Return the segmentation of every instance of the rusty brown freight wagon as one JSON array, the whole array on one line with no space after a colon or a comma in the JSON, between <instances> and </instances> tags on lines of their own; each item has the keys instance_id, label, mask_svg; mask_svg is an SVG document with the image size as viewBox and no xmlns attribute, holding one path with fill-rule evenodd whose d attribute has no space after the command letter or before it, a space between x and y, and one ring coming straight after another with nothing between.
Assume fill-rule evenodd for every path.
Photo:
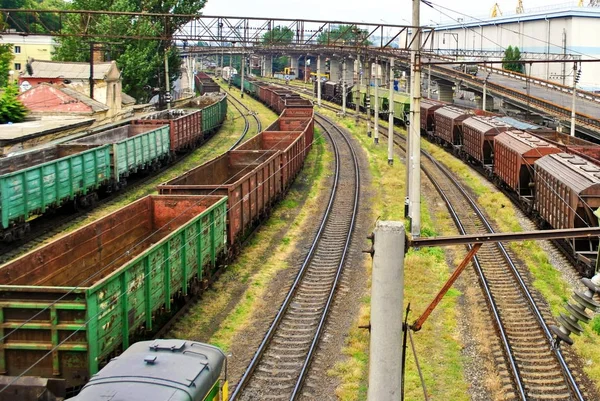
<instances>
[{"instance_id":1,"label":"rusty brown freight wagon","mask_svg":"<svg viewBox=\"0 0 600 401\"><path fill-rule=\"evenodd\" d=\"M457 146L462 145L462 122L473 115L467 110L452 106L445 106L438 109L434 112L435 118L435 128L436 128L434 136L438 138L442 141L450 145Z\"/></svg>"},{"instance_id":2,"label":"rusty brown freight wagon","mask_svg":"<svg viewBox=\"0 0 600 401\"><path fill-rule=\"evenodd\" d=\"M135 120L131 123L138 125L158 126L167 125L170 127L170 148L171 152L179 152L192 149L203 141L202 126L202 110L195 111L187 110L173 109L149 115L139 120Z\"/></svg>"},{"instance_id":3,"label":"rusty brown freight wagon","mask_svg":"<svg viewBox=\"0 0 600 401\"><path fill-rule=\"evenodd\" d=\"M529 201L533 195L534 173L534 163L540 158L549 154L559 153L560 149L551 144L532 135L521 131L506 131L494 137L494 172L505 184L519 195Z\"/></svg>"},{"instance_id":4,"label":"rusty brown freight wagon","mask_svg":"<svg viewBox=\"0 0 600 401\"><path fill-rule=\"evenodd\" d=\"M0 344L0 368L3 375L18 376L31 366L26 375L65 379L69 388L83 385L110 357L127 348L133 335L151 330L156 316L170 309L174 298L200 287L199 282L210 275L220 259L226 255L226 197L160 196L147 196L42 247L28 253L0 267L0 314L3 340Z\"/></svg>"},{"instance_id":5,"label":"rusty brown freight wagon","mask_svg":"<svg viewBox=\"0 0 600 401\"><path fill-rule=\"evenodd\" d=\"M493 153L494 147L493 140L496 135L511 128L510 126L500 121L495 120L490 117L474 116L464 120L462 124L463 140L462 150L473 159L485 166L490 166L493 162Z\"/></svg>"},{"instance_id":6,"label":"rusty brown freight wagon","mask_svg":"<svg viewBox=\"0 0 600 401\"><path fill-rule=\"evenodd\" d=\"M241 151L235 150L227 152L222 155L159 186L159 194L214 195L225 195L229 197L228 204L228 229L229 243L234 244L240 241L250 230L263 214L269 210L273 201L277 199L282 192L281 181L281 151Z\"/></svg>"},{"instance_id":7,"label":"rusty brown freight wagon","mask_svg":"<svg viewBox=\"0 0 600 401\"><path fill-rule=\"evenodd\" d=\"M426 132L433 132L435 125L435 111L440 108L445 106L445 103L425 98L421 100L420 113L420 127L421 131Z\"/></svg>"},{"instance_id":8,"label":"rusty brown freight wagon","mask_svg":"<svg viewBox=\"0 0 600 401\"><path fill-rule=\"evenodd\" d=\"M540 158L535 163L535 207L541 218L554 228L561 229L598 226L598 217L593 214L600 206L600 167L593 164L575 155L563 153L559 153ZM597 236L596 238L569 239L574 251L578 252L578 256L590 259L595 258L598 241Z\"/></svg>"},{"instance_id":9,"label":"rusty brown freight wagon","mask_svg":"<svg viewBox=\"0 0 600 401\"><path fill-rule=\"evenodd\" d=\"M306 147L305 140L305 132L286 132L264 131L240 145L236 150L281 150L281 164L280 164L282 188L287 188L301 169L305 158Z\"/></svg>"}]
</instances>

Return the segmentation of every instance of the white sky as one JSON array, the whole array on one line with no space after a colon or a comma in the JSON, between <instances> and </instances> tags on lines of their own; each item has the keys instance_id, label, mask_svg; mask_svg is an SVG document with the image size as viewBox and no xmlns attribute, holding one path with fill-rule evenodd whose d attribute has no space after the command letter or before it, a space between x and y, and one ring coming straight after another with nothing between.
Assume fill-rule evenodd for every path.
<instances>
[{"instance_id":1,"label":"white sky","mask_svg":"<svg viewBox=\"0 0 600 401\"><path fill-rule=\"evenodd\" d=\"M390 24L407 25L411 18L412 0L307 0L208 0L205 7L202 11L204 15L211 15L241 17L279 18L291 18L379 23L383 21ZM432 2L474 17L484 17L489 16L495 0L432 0ZM421 3L421 21L422 25L451 21L449 17L445 16ZM576 4L576 1L567 2L558 0L523 0L525 10L557 4ZM506 14L514 14L518 0L497 0L502 12ZM456 13L452 17L457 18Z\"/></svg>"}]
</instances>

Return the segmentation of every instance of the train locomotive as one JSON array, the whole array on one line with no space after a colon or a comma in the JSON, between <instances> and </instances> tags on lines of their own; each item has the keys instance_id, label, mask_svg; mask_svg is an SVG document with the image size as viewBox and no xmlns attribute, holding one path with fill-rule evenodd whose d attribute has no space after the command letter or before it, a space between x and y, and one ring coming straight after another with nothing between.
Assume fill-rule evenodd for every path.
<instances>
[{"instance_id":1,"label":"train locomotive","mask_svg":"<svg viewBox=\"0 0 600 401\"><path fill-rule=\"evenodd\" d=\"M156 331L157 322L177 309L188 297L200 295L219 274L222 266L238 253L243 239L259 224L288 189L299 172L312 145L314 135L313 102L279 93L279 88L260 85L263 102L278 112L280 117L259 135L244 142L237 149L229 151L159 186L159 195L149 195L0 266L0 314L13 330L6 330L0 360L5 375L18 376L31 366L27 374L65 380L67 388L76 392L112 358L127 349L133 341ZM111 379L98 379L95 383L106 382Z\"/></svg>"},{"instance_id":2,"label":"train locomotive","mask_svg":"<svg viewBox=\"0 0 600 401\"><path fill-rule=\"evenodd\" d=\"M162 400L177 401L224 401L228 400L227 358L218 347L193 341L170 339L158 339L153 341L146 341L135 343L120 355L112 360L101 370L91 378L78 395L70 401L113 400L142 401Z\"/></svg>"}]
</instances>

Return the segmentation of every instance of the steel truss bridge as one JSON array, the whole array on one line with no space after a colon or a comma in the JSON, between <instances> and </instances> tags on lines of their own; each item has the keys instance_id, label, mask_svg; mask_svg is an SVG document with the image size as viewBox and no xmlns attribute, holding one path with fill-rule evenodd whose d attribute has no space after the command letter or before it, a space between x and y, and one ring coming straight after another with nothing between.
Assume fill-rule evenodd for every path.
<instances>
[{"instance_id":1,"label":"steel truss bridge","mask_svg":"<svg viewBox=\"0 0 600 401\"><path fill-rule=\"evenodd\" d=\"M542 114L550 116L568 125L571 109L572 88L555 83L493 68L490 63L498 63L503 55L498 51L484 51L441 49L433 49L435 27L417 27L406 25L294 19L250 18L185 14L171 14L74 10L30 10L0 9L0 35L45 35L57 37L80 37L95 41L118 39L144 39L187 44L185 52L191 54L253 53L257 54L322 55L353 58L359 55L384 61L392 56L406 66L410 57L410 47L415 37L421 37L420 49L425 71L430 63L433 77L475 90L482 90L485 81L489 94ZM600 95L577 90L576 120L579 130L600 139ZM523 53L522 63L585 61L573 55L567 54ZM452 69L450 63L479 63L485 60L486 65L481 66L486 72L475 77ZM144 28L150 26L161 26L162 30L149 35ZM193 46L200 43L205 46Z\"/></svg>"}]
</instances>

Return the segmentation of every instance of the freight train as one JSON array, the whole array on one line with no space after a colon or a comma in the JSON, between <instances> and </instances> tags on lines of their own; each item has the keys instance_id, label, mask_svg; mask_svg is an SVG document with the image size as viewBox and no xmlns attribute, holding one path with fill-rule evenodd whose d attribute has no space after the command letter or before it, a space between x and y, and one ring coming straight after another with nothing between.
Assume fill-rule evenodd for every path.
<instances>
[{"instance_id":1,"label":"freight train","mask_svg":"<svg viewBox=\"0 0 600 401\"><path fill-rule=\"evenodd\" d=\"M166 339L139 342L131 346L118 357L112 360L85 385L77 397L69 399L73 401L111 400L146 401L154 400L223 401L228 400L227 359L221 350L213 346L193 341Z\"/></svg>"},{"instance_id":2,"label":"freight train","mask_svg":"<svg viewBox=\"0 0 600 401\"><path fill-rule=\"evenodd\" d=\"M364 85L359 88L355 85L349 84L346 89L346 102L349 107L355 107L357 103L362 111L365 111L370 107L372 113L374 113L375 99L375 91L377 91L379 110L381 115L387 115L390 109L389 93L389 89L381 88L377 88L372 85L369 89L369 107L367 105L367 89ZM398 124L406 125L410 110L410 96L406 93L395 91L393 95L393 105L394 119ZM343 94L343 89L340 82L329 81L321 82L321 95L323 100L330 101L338 104L342 104ZM315 97L317 96L318 86L319 82L315 82L313 88Z\"/></svg>"},{"instance_id":3,"label":"freight train","mask_svg":"<svg viewBox=\"0 0 600 401\"><path fill-rule=\"evenodd\" d=\"M162 319L180 306L186 298L200 294L218 274L221 267L239 251L240 243L288 189L301 168L313 142L313 107L310 101L281 94L278 88L260 85L263 103L276 106L280 117L261 133L243 143L235 150L229 151L159 186L159 195L147 196L13 260L0 267L0 314L3 326L0 359L3 375L14 376L24 374L65 380L67 388L76 389L85 384L105 363L129 347L135 340L154 332Z\"/></svg>"},{"instance_id":4,"label":"freight train","mask_svg":"<svg viewBox=\"0 0 600 401\"><path fill-rule=\"evenodd\" d=\"M423 98L421 105L421 115L420 126L421 132L435 142L443 146L465 161L475 166L515 200L526 212L536 219L542 228L568 229L594 226L598 226L598 218L595 213L600 206L600 146L587 141L508 117L475 115L473 111ZM591 277L595 272L599 241L597 237L564 240L563 245L577 263L577 268L583 275Z\"/></svg>"},{"instance_id":5,"label":"freight train","mask_svg":"<svg viewBox=\"0 0 600 401\"><path fill-rule=\"evenodd\" d=\"M457 156L477 167L496 184L503 189L529 214L544 228L568 229L598 225L598 218L594 213L600 205L600 145L564 134L551 129L504 116L498 116L479 110L471 110L441 102L423 98L421 102L420 124L421 132L433 141L447 148ZM577 269L584 275L590 277L595 273L599 242L598 238L581 238L562 241L562 246L575 262ZM396 92L394 102L394 118L402 124L408 117L410 102L408 96ZM341 84L324 82L322 90L325 99L340 103ZM388 91L379 88L379 109L382 115L388 111ZM362 109L366 110L366 90L361 88L359 101ZM348 94L348 105L356 100L358 91L355 86ZM373 110L375 88L371 87L370 103Z\"/></svg>"},{"instance_id":6,"label":"freight train","mask_svg":"<svg viewBox=\"0 0 600 401\"><path fill-rule=\"evenodd\" d=\"M153 171L175 159L178 154L191 150L204 142L216 130L220 127L227 114L227 96L203 98L199 105L194 104L195 109L167 111L150 115L144 119L131 121L126 125L106 130L79 139L40 148L0 159L0 239L9 242L23 237L29 230L30 220L51 212L68 203L83 207L91 206L98 198L101 191L110 192L121 189L126 185L128 176L141 172Z\"/></svg>"}]
</instances>

